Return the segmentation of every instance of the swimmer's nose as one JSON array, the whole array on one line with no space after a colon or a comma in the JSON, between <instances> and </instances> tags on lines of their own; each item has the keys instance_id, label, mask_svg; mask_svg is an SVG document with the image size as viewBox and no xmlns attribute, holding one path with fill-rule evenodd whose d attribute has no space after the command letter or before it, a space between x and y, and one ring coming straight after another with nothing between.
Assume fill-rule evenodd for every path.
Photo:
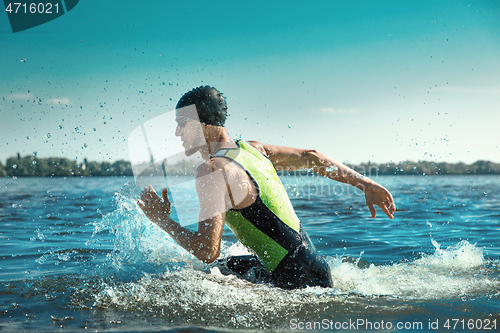
<instances>
[{"instance_id":1,"label":"swimmer's nose","mask_svg":"<svg viewBox=\"0 0 500 333\"><path fill-rule=\"evenodd\" d=\"M178 125L177 125L175 133L175 136L179 137L180 135L181 137L182 132L182 128Z\"/></svg>"}]
</instances>

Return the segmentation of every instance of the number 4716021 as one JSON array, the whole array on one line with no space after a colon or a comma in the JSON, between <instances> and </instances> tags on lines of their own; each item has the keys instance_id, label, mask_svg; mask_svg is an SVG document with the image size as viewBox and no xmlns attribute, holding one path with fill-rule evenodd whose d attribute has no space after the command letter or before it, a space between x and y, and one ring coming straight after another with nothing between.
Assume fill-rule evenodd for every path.
<instances>
[{"instance_id":1,"label":"number 4716021","mask_svg":"<svg viewBox=\"0 0 500 333\"><path fill-rule=\"evenodd\" d=\"M451 330L459 329L466 330L464 329L479 330L497 330L497 319L492 320L485 318L487 319L449 319L444 323L443 327L447 329L453 329Z\"/></svg>"},{"instance_id":2,"label":"number 4716021","mask_svg":"<svg viewBox=\"0 0 500 333\"><path fill-rule=\"evenodd\" d=\"M9 3L6 7L6 11L10 14L14 13L15 14L22 14L20 13L27 14L29 13L34 14L48 14L59 13L59 3L51 4L53 3L46 3L40 2L38 3Z\"/></svg>"}]
</instances>

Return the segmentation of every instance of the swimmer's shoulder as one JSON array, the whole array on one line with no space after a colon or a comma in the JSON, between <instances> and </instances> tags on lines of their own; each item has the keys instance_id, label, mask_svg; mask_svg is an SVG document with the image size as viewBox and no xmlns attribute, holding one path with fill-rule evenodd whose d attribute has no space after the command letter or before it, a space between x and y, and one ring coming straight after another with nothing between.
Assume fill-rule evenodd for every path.
<instances>
[{"instance_id":1,"label":"swimmer's shoulder","mask_svg":"<svg viewBox=\"0 0 500 333\"><path fill-rule=\"evenodd\" d=\"M226 158L222 156L214 156L209 159L198 166L197 170L196 177L202 177L218 171L222 171L226 172L235 169L241 169L241 165L240 167L239 164L235 163L230 159Z\"/></svg>"},{"instance_id":2,"label":"swimmer's shoulder","mask_svg":"<svg viewBox=\"0 0 500 333\"><path fill-rule=\"evenodd\" d=\"M264 143L257 141L252 140L250 141L246 141L250 144L260 152L264 155L267 156L268 156L268 153L266 149L265 148L266 145Z\"/></svg>"},{"instance_id":3,"label":"swimmer's shoulder","mask_svg":"<svg viewBox=\"0 0 500 333\"><path fill-rule=\"evenodd\" d=\"M199 165L197 169L197 177L201 177L222 169L227 165L229 161L227 159L219 157L213 157Z\"/></svg>"}]
</instances>

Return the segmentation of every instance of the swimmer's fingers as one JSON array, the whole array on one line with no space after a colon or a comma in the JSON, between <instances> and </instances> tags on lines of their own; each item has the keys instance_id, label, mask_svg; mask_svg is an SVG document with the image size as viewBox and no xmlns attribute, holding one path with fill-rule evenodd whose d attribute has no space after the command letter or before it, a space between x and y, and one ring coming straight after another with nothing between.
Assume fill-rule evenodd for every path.
<instances>
[{"instance_id":1,"label":"swimmer's fingers","mask_svg":"<svg viewBox=\"0 0 500 333\"><path fill-rule=\"evenodd\" d=\"M163 188L162 193L162 197L165 204L165 208L168 214L170 214L171 208L171 204L168 198L168 193L167 188Z\"/></svg>"},{"instance_id":2,"label":"swimmer's fingers","mask_svg":"<svg viewBox=\"0 0 500 333\"><path fill-rule=\"evenodd\" d=\"M155 196L158 197L153 187L151 185L148 187L144 187L144 188L141 192L140 198L143 202L147 202L155 198Z\"/></svg>"},{"instance_id":3,"label":"swimmer's fingers","mask_svg":"<svg viewBox=\"0 0 500 333\"><path fill-rule=\"evenodd\" d=\"M148 206L146 206L145 202L140 199L138 199L137 202L138 207L147 215L148 211Z\"/></svg>"},{"instance_id":4,"label":"swimmer's fingers","mask_svg":"<svg viewBox=\"0 0 500 333\"><path fill-rule=\"evenodd\" d=\"M144 210L144 208L151 206L155 206L159 204L163 204L160 198L152 186L151 185L148 187L144 187L144 188L140 195L140 200L138 200L138 204L140 208Z\"/></svg>"},{"instance_id":5,"label":"swimmer's fingers","mask_svg":"<svg viewBox=\"0 0 500 333\"><path fill-rule=\"evenodd\" d=\"M393 214L395 211L395 207L393 199L391 194L383 187L377 184L372 186L365 191L366 204L369 208L371 214L374 219L376 216L376 211L374 205L376 205L381 208L384 213L391 219L393 218Z\"/></svg>"},{"instance_id":6,"label":"swimmer's fingers","mask_svg":"<svg viewBox=\"0 0 500 333\"><path fill-rule=\"evenodd\" d=\"M385 197L382 203L381 208L387 216L391 219L393 219L393 215L396 210L396 207L392 196L384 187Z\"/></svg>"},{"instance_id":7,"label":"swimmer's fingers","mask_svg":"<svg viewBox=\"0 0 500 333\"><path fill-rule=\"evenodd\" d=\"M376 216L376 210L373 205L368 205L368 207L370 211L372 218L375 218Z\"/></svg>"},{"instance_id":8,"label":"swimmer's fingers","mask_svg":"<svg viewBox=\"0 0 500 333\"><path fill-rule=\"evenodd\" d=\"M386 205L385 203L383 204L377 204L387 216L391 219L394 217L389 207L391 205ZM373 204L367 204L369 208L372 218L375 218L376 216L376 210Z\"/></svg>"},{"instance_id":9,"label":"swimmer's fingers","mask_svg":"<svg viewBox=\"0 0 500 333\"><path fill-rule=\"evenodd\" d=\"M164 201L160 198L151 185L150 187L145 187L141 193L140 198L137 202L137 204L148 218L154 222L163 220L170 214L171 206L168 200L167 193L166 189L163 189L162 194Z\"/></svg>"},{"instance_id":10,"label":"swimmer's fingers","mask_svg":"<svg viewBox=\"0 0 500 333\"><path fill-rule=\"evenodd\" d=\"M391 201L389 201L388 208L389 212L393 215L396 210L396 206L392 198L392 196L390 197Z\"/></svg>"},{"instance_id":11,"label":"swimmer's fingers","mask_svg":"<svg viewBox=\"0 0 500 333\"><path fill-rule=\"evenodd\" d=\"M392 205L385 203L381 206L381 208L386 215L391 219L393 219L393 217L394 217L392 213L394 212L392 211L391 213L390 206Z\"/></svg>"},{"instance_id":12,"label":"swimmer's fingers","mask_svg":"<svg viewBox=\"0 0 500 333\"><path fill-rule=\"evenodd\" d=\"M380 195L383 197L380 204L377 203L377 204L387 216L391 219L393 219L393 213L396 211L393 199L390 193L384 188L384 195Z\"/></svg>"}]
</instances>

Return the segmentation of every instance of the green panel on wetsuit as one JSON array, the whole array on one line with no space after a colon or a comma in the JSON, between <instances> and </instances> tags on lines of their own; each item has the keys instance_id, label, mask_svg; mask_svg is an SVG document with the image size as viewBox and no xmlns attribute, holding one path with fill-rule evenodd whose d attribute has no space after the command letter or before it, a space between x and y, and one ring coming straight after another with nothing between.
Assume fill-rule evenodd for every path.
<instances>
[{"instance_id":1,"label":"green panel on wetsuit","mask_svg":"<svg viewBox=\"0 0 500 333\"><path fill-rule=\"evenodd\" d=\"M300 221L294 211L285 189L281 182L271 161L265 156L251 145L243 141L236 141L241 149L229 149L219 152L215 155L227 157L239 163L251 176L257 185L259 192L259 196L268 209L282 222L298 233L300 232ZM281 261L288 253L286 249L266 234L260 230L244 217L239 211L226 211L226 222L228 226L233 232L240 242L254 251L262 261L268 271L273 271Z\"/></svg>"},{"instance_id":2,"label":"green panel on wetsuit","mask_svg":"<svg viewBox=\"0 0 500 333\"><path fill-rule=\"evenodd\" d=\"M257 183L259 190L259 195L266 206L282 221L297 232L300 232L300 221L296 215L285 189L281 182L271 161L253 146L247 142L239 140L237 143L243 149L228 150L224 155L235 160L245 167Z\"/></svg>"},{"instance_id":3,"label":"green panel on wetsuit","mask_svg":"<svg viewBox=\"0 0 500 333\"><path fill-rule=\"evenodd\" d=\"M285 256L289 252L253 225L246 219L242 216L240 212L234 211L228 211L226 214L226 220L231 221L228 225L240 242L247 247L252 249L255 253L262 261L267 271L273 271Z\"/></svg>"}]
</instances>

